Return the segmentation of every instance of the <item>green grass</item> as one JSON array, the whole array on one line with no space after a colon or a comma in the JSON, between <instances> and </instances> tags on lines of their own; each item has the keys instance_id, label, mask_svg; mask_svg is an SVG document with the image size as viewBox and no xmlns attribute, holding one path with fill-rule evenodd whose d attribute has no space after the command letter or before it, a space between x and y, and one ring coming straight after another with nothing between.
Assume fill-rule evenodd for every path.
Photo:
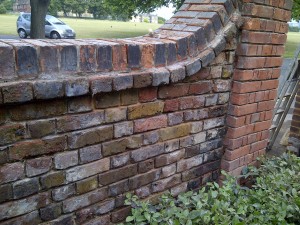
<instances>
[{"instance_id":1,"label":"green grass","mask_svg":"<svg viewBox=\"0 0 300 225\"><path fill-rule=\"evenodd\" d=\"M149 32L149 28L150 29L154 30L161 26L159 24L141 23L122 22L114 21L108 21L88 19L62 18L63 21L73 28L76 32L78 38L124 38L140 36L145 34ZM17 35L16 28L16 22L18 15L0 15L0 34L5 35ZM288 35L286 47L285 58L293 58L294 52L300 44L300 33L294 32L289 32Z\"/></svg>"},{"instance_id":2,"label":"green grass","mask_svg":"<svg viewBox=\"0 0 300 225\"><path fill-rule=\"evenodd\" d=\"M287 37L287 41L286 46L284 57L287 58L294 58L294 52L299 48L300 44L300 32L289 32Z\"/></svg>"},{"instance_id":3,"label":"green grass","mask_svg":"<svg viewBox=\"0 0 300 225\"><path fill-rule=\"evenodd\" d=\"M68 18L60 18L62 20L76 31L77 38L124 38L140 36L145 34L149 32L149 29L155 30L161 26L160 24L140 23L125 22L113 21L108 21L88 19ZM18 15L0 15L0 34L5 35L17 35L16 28L16 22Z\"/></svg>"}]
</instances>

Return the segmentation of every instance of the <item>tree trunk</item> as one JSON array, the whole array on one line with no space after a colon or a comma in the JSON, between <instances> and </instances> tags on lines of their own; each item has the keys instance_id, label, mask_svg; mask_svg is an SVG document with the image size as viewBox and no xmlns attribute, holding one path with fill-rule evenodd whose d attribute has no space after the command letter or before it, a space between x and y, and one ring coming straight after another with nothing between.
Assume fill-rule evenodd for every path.
<instances>
[{"instance_id":1,"label":"tree trunk","mask_svg":"<svg viewBox=\"0 0 300 225\"><path fill-rule=\"evenodd\" d=\"M45 38L45 18L47 13L48 7L50 3L50 0L30 0L31 10L31 26L30 37L33 39L41 39Z\"/></svg>"}]
</instances>

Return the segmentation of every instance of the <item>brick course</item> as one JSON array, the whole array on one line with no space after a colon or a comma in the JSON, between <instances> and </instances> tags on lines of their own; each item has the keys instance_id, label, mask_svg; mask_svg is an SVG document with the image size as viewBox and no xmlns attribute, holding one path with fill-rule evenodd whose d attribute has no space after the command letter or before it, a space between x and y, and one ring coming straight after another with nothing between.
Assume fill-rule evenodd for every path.
<instances>
[{"instance_id":1,"label":"brick course","mask_svg":"<svg viewBox=\"0 0 300 225\"><path fill-rule=\"evenodd\" d=\"M274 102L286 36L287 28L286 21L290 18L291 0L259 2L255 0L241 2L230 0L186 0L180 11L150 36L125 39L103 40L14 40L0 40L0 223L7 224L23 221L29 224L49 223L54 224L105 224L121 222L130 212L130 207L124 207L125 194L131 192L155 202L167 190L176 195L184 191L199 188L209 181L218 180L221 168L235 175L246 165L255 163L256 157L265 153Z\"/></svg>"}]
</instances>

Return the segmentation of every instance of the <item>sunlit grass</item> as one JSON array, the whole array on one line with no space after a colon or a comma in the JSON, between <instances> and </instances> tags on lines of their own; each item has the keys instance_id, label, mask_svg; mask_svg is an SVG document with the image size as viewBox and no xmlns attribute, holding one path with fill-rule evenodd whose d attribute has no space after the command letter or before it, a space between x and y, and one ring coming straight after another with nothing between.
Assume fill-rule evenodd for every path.
<instances>
[{"instance_id":1,"label":"sunlit grass","mask_svg":"<svg viewBox=\"0 0 300 225\"><path fill-rule=\"evenodd\" d=\"M155 30L161 26L161 24L141 23L124 22L114 21L108 21L88 19L66 18L61 18L62 22L63 21L75 30L77 38L123 38L140 36L145 34L149 32L149 29ZM16 26L16 22L18 15L0 15L0 35L17 35Z\"/></svg>"},{"instance_id":2,"label":"sunlit grass","mask_svg":"<svg viewBox=\"0 0 300 225\"><path fill-rule=\"evenodd\" d=\"M287 58L292 58L294 57L294 53L300 46L300 32L289 32L287 36L287 40L285 53L284 57Z\"/></svg>"}]
</instances>

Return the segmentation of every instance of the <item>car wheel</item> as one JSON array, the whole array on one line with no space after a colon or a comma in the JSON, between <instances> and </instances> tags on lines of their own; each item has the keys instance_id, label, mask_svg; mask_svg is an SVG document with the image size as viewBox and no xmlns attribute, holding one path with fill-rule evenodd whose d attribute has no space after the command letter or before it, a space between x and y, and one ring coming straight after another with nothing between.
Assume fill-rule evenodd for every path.
<instances>
[{"instance_id":1,"label":"car wheel","mask_svg":"<svg viewBox=\"0 0 300 225\"><path fill-rule=\"evenodd\" d=\"M23 29L19 29L18 32L20 38L22 39L27 38L28 35L27 34L25 30Z\"/></svg>"},{"instance_id":2,"label":"car wheel","mask_svg":"<svg viewBox=\"0 0 300 225\"><path fill-rule=\"evenodd\" d=\"M53 31L52 33L51 31L50 38L53 39L60 39L61 37L59 33L55 31Z\"/></svg>"}]
</instances>

